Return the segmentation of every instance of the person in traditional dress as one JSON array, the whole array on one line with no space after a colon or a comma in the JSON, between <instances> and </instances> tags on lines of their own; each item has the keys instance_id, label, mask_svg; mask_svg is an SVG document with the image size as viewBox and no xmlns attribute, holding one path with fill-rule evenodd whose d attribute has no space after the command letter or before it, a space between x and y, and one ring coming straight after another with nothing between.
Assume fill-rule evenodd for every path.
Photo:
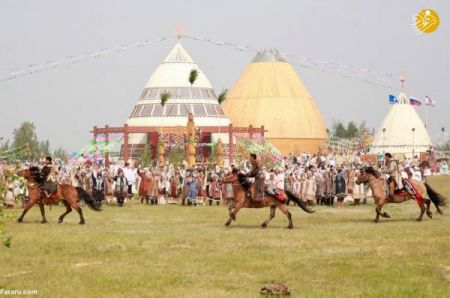
<instances>
[{"instance_id":1,"label":"person in traditional dress","mask_svg":"<svg viewBox=\"0 0 450 298\"><path fill-rule=\"evenodd\" d=\"M301 189L301 193L300 198L305 202L307 202L306 196L307 182L307 174L306 172L302 172L300 178Z\"/></svg>"},{"instance_id":2,"label":"person in traditional dress","mask_svg":"<svg viewBox=\"0 0 450 298\"><path fill-rule=\"evenodd\" d=\"M150 198L150 201L152 205L157 205L158 203L158 199L160 195L161 174L160 173L158 170L154 170L152 174L153 179L152 184L152 194Z\"/></svg>"},{"instance_id":3,"label":"person in traditional dress","mask_svg":"<svg viewBox=\"0 0 450 298\"><path fill-rule=\"evenodd\" d=\"M325 185L325 181L323 177L323 171L320 167L316 172L315 174L316 188L316 195L315 193L316 198L316 202L317 204L321 204L324 194Z\"/></svg>"},{"instance_id":4,"label":"person in traditional dress","mask_svg":"<svg viewBox=\"0 0 450 298\"><path fill-rule=\"evenodd\" d=\"M86 171L82 171L80 176L81 188L83 188L88 194L92 195L92 179L90 175L88 175Z\"/></svg>"},{"instance_id":5,"label":"person in traditional dress","mask_svg":"<svg viewBox=\"0 0 450 298\"><path fill-rule=\"evenodd\" d=\"M439 173L442 175L449 175L448 165L446 160L441 160L440 164L439 165Z\"/></svg>"},{"instance_id":6,"label":"person in traditional dress","mask_svg":"<svg viewBox=\"0 0 450 298\"><path fill-rule=\"evenodd\" d=\"M211 183L210 181L208 192L209 190L209 205L211 206L213 202L214 201L215 201L217 206L220 204L220 200L222 195L221 186L219 181L219 177L217 174L213 174L211 177Z\"/></svg>"},{"instance_id":7,"label":"person in traditional dress","mask_svg":"<svg viewBox=\"0 0 450 298\"><path fill-rule=\"evenodd\" d=\"M149 171L147 178L147 184L148 182L147 189L147 197L149 198L151 206L152 205L153 205L155 201L155 194L157 190L156 190L155 189L155 172L153 171ZM157 186L156 188L157 189Z\"/></svg>"},{"instance_id":8,"label":"person in traditional dress","mask_svg":"<svg viewBox=\"0 0 450 298\"><path fill-rule=\"evenodd\" d=\"M128 182L126 178L122 169L119 169L116 177L114 177L115 185L114 196L115 196L117 200L118 206L122 207L124 203L125 198L128 194Z\"/></svg>"},{"instance_id":9,"label":"person in traditional dress","mask_svg":"<svg viewBox=\"0 0 450 298\"><path fill-rule=\"evenodd\" d=\"M137 171L137 174L140 178L138 194L142 205L145 199L145 201L148 206L149 203L149 198L148 194L149 180L150 175L149 174L148 169L143 169L139 168Z\"/></svg>"},{"instance_id":10,"label":"person in traditional dress","mask_svg":"<svg viewBox=\"0 0 450 298\"><path fill-rule=\"evenodd\" d=\"M197 203L199 204L203 204L206 197L206 176L205 176L203 171L200 171L198 174L197 178L198 188Z\"/></svg>"},{"instance_id":11,"label":"person in traditional dress","mask_svg":"<svg viewBox=\"0 0 450 298\"><path fill-rule=\"evenodd\" d=\"M113 176L113 171L108 168L110 167L106 167L103 174L104 178L105 178L104 183L105 181L105 199L107 204L110 204L112 200L114 191L113 187L114 179L113 181L114 174Z\"/></svg>"},{"instance_id":12,"label":"person in traditional dress","mask_svg":"<svg viewBox=\"0 0 450 298\"><path fill-rule=\"evenodd\" d=\"M176 200L179 198L180 192L179 194L180 186L179 188L180 182L180 175L179 171L176 171L174 175L170 178L170 197L175 200Z\"/></svg>"},{"instance_id":13,"label":"person in traditional dress","mask_svg":"<svg viewBox=\"0 0 450 298\"><path fill-rule=\"evenodd\" d=\"M40 180L42 181L40 186L47 198L48 198L54 193L57 191L58 179L58 169L53 163L52 157L48 156L44 159L44 164L41 170L40 175Z\"/></svg>"},{"instance_id":14,"label":"person in traditional dress","mask_svg":"<svg viewBox=\"0 0 450 298\"><path fill-rule=\"evenodd\" d=\"M393 202L394 200L394 193L396 189L400 189L403 188L403 187L397 161L394 159L390 153L385 153L385 163L383 172L388 176L389 194L390 201Z\"/></svg>"},{"instance_id":15,"label":"person in traditional dress","mask_svg":"<svg viewBox=\"0 0 450 298\"><path fill-rule=\"evenodd\" d=\"M95 199L97 206L101 206L101 205L105 198L105 184L104 179L101 172L98 172L95 176L93 172L91 175L92 175L93 188L92 193L94 199Z\"/></svg>"},{"instance_id":16,"label":"person in traditional dress","mask_svg":"<svg viewBox=\"0 0 450 298\"><path fill-rule=\"evenodd\" d=\"M305 190L305 199L307 203L307 205L313 205L314 200L315 200L317 184L316 183L315 176L311 170L310 169L307 173L306 183Z\"/></svg>"},{"instance_id":17,"label":"person in traditional dress","mask_svg":"<svg viewBox=\"0 0 450 298\"><path fill-rule=\"evenodd\" d=\"M6 180L6 188L3 197L3 204L6 209L11 209L13 208L15 203L14 188L14 183L11 177Z\"/></svg>"},{"instance_id":18,"label":"person in traditional dress","mask_svg":"<svg viewBox=\"0 0 450 298\"><path fill-rule=\"evenodd\" d=\"M158 204L162 204L162 205L166 204L166 197L168 193L170 186L168 178L168 173L164 172L164 169L161 169L160 173L161 173L160 179L158 187L159 189Z\"/></svg>"},{"instance_id":19,"label":"person in traditional dress","mask_svg":"<svg viewBox=\"0 0 450 298\"><path fill-rule=\"evenodd\" d=\"M226 182L222 184L222 196L223 200L227 202L227 206L230 206L233 202L234 195L232 183L230 182ZM227 169L224 171L223 176L224 181L234 181L235 178L239 169L232 167L232 170L230 171Z\"/></svg>"},{"instance_id":20,"label":"person in traditional dress","mask_svg":"<svg viewBox=\"0 0 450 298\"><path fill-rule=\"evenodd\" d=\"M196 174L194 174L194 176L190 178L187 182L188 190L188 205L197 205L197 197L199 189L198 180L198 178Z\"/></svg>"},{"instance_id":21,"label":"person in traditional dress","mask_svg":"<svg viewBox=\"0 0 450 298\"><path fill-rule=\"evenodd\" d=\"M127 195L131 200L133 196L133 190L135 187L135 186L137 179L137 170L133 167L132 167L130 162L126 162L128 163L125 163L125 167L123 170L124 175L128 182L127 191L128 194Z\"/></svg>"},{"instance_id":22,"label":"person in traditional dress","mask_svg":"<svg viewBox=\"0 0 450 298\"><path fill-rule=\"evenodd\" d=\"M292 175L293 179L292 188L293 193L295 196L300 198L301 194L301 189L300 174L298 173Z\"/></svg>"},{"instance_id":23,"label":"person in traditional dress","mask_svg":"<svg viewBox=\"0 0 450 298\"><path fill-rule=\"evenodd\" d=\"M249 186L244 188L245 194L247 199L258 201L262 201L264 197L264 182L265 178L264 175L260 175L261 169L260 165L257 159L257 155L251 152L250 157L250 163L252 167L251 172L246 176L249 178L254 178L255 180L255 189L256 193L254 197L254 199L252 195L251 186L250 184Z\"/></svg>"},{"instance_id":24,"label":"person in traditional dress","mask_svg":"<svg viewBox=\"0 0 450 298\"><path fill-rule=\"evenodd\" d=\"M337 172L335 180L335 184L336 190L335 190L337 198L337 206L339 207L343 207L344 199L346 196L346 183L343 169L339 168Z\"/></svg>"},{"instance_id":25,"label":"person in traditional dress","mask_svg":"<svg viewBox=\"0 0 450 298\"><path fill-rule=\"evenodd\" d=\"M350 165L349 164L348 169L345 173L346 182L347 186L347 191L346 193L351 195L352 194L353 194L354 179L355 175L355 171L353 165Z\"/></svg>"}]
</instances>

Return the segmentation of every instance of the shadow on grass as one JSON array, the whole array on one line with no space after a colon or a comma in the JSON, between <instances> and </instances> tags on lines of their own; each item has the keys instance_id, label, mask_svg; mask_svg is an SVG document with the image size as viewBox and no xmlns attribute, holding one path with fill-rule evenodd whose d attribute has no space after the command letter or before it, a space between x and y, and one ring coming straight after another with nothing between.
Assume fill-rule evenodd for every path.
<instances>
[{"instance_id":1,"label":"shadow on grass","mask_svg":"<svg viewBox=\"0 0 450 298\"><path fill-rule=\"evenodd\" d=\"M229 227L225 227L223 228L227 230L230 229L253 229L266 230L277 229L290 230L286 227L288 226L271 226L269 225L265 228L263 228L259 225L245 225L237 224L235 225L230 225ZM294 228L295 230L295 225Z\"/></svg>"}]
</instances>

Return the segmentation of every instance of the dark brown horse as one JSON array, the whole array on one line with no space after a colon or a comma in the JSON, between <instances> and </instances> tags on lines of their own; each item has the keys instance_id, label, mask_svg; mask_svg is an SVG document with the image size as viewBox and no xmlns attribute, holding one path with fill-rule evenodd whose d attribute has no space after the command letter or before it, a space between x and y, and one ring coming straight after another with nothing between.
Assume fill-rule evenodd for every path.
<instances>
[{"instance_id":1,"label":"dark brown horse","mask_svg":"<svg viewBox=\"0 0 450 298\"><path fill-rule=\"evenodd\" d=\"M234 219L236 221L236 214L243 208L257 208L270 207L270 217L260 225L264 229L275 216L275 212L277 208L286 215L289 221L287 228L291 229L293 228L292 217L287 207L286 203L288 199L293 201L298 204L301 209L308 213L313 213L314 211L309 209L304 202L292 194L291 192L287 191L285 193L284 202L280 201L272 195L265 193L263 201L255 201L246 197L244 187L250 186L253 194L256 192L256 185L246 185L249 183L244 174L239 173L236 177L229 179L225 183L232 183L234 197L233 200L233 204L229 208L229 214L230 216L228 220L224 225L228 227Z\"/></svg>"},{"instance_id":2,"label":"dark brown horse","mask_svg":"<svg viewBox=\"0 0 450 298\"><path fill-rule=\"evenodd\" d=\"M66 212L59 217L58 223L62 223L65 216L72 211L72 208L78 212L80 216L80 220L79 224L84 224L85 220L83 216L82 211L78 204L79 198L83 199L92 210L101 211L101 209L97 207L93 199L86 191L79 187L74 187L67 184L58 185L56 193L47 198L44 192L39 188L39 169L36 167L29 167L31 168L21 170L18 174L26 179L29 196L29 201L25 207L22 214L17 221L21 223L25 215L35 204L39 205L42 217L42 223L47 223L44 206L57 203L62 201L66 207Z\"/></svg>"},{"instance_id":3,"label":"dark brown horse","mask_svg":"<svg viewBox=\"0 0 450 298\"><path fill-rule=\"evenodd\" d=\"M357 184L368 183L372 191L372 195L377 206L375 210L376 214L375 222L379 222L379 217L391 218L387 212L382 212L382 207L387 203L401 203L416 199L408 193L403 192L402 194L394 194L394 199L392 200L387 196L386 189L387 186L385 180L382 178L380 173L370 166L362 170L356 181ZM417 202L421 212L416 221L422 221L425 210L428 217L432 219L432 213L430 209L430 199L434 204L439 214L443 214L439 206L445 206L446 202L446 198L436 192L426 183L418 181L410 181L414 185L423 200ZM425 198L426 194L430 198Z\"/></svg>"}]
</instances>

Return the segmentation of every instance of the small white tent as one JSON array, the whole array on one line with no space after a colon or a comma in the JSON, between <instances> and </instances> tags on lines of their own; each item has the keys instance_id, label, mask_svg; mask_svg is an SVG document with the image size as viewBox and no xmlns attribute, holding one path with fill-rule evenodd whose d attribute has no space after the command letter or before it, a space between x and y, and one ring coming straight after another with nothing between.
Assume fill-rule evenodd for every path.
<instances>
[{"instance_id":1,"label":"small white tent","mask_svg":"<svg viewBox=\"0 0 450 298\"><path fill-rule=\"evenodd\" d=\"M415 109L410 103L409 97L402 91L401 91L397 98L398 102L392 106L379 127L374 139L370 152L372 153L387 152L395 154L402 153L409 157L428 150L432 143L426 128L423 122L417 113Z\"/></svg>"}]
</instances>

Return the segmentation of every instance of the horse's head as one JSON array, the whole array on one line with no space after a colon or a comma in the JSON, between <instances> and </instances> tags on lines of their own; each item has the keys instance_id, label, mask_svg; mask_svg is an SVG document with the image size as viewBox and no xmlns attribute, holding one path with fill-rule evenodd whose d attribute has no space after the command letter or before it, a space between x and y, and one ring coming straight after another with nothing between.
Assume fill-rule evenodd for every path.
<instances>
[{"instance_id":1,"label":"horse's head","mask_svg":"<svg viewBox=\"0 0 450 298\"><path fill-rule=\"evenodd\" d=\"M366 167L362 169L361 170L360 174L355 182L357 184L365 183L369 182L370 176L375 176L373 177L378 178L380 177L380 173L372 167Z\"/></svg>"},{"instance_id":2,"label":"horse's head","mask_svg":"<svg viewBox=\"0 0 450 298\"><path fill-rule=\"evenodd\" d=\"M23 177L27 180L37 180L38 176L39 178L40 171L38 167L33 166L29 168L25 168L18 171L18 175Z\"/></svg>"}]
</instances>

